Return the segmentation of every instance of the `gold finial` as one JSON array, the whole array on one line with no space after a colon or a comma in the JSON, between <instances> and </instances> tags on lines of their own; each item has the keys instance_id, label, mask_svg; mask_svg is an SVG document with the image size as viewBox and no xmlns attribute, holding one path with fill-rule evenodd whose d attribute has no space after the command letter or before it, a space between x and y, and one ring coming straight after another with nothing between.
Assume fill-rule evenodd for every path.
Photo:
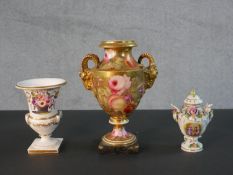
<instances>
[{"instance_id":1,"label":"gold finial","mask_svg":"<svg viewBox=\"0 0 233 175\"><path fill-rule=\"evenodd\" d=\"M191 94L194 98L196 95L195 89L192 89L190 93L190 96Z\"/></svg>"}]
</instances>

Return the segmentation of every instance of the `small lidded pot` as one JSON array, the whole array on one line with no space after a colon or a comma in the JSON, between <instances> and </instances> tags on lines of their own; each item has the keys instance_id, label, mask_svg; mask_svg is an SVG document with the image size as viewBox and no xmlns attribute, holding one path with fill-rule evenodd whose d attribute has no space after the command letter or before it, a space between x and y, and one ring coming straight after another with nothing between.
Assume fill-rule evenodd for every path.
<instances>
[{"instance_id":1,"label":"small lidded pot","mask_svg":"<svg viewBox=\"0 0 233 175\"><path fill-rule=\"evenodd\" d=\"M184 104L181 109L173 105L172 106L174 110L173 111L173 117L174 119L178 124L182 133L184 136L184 141L181 145L181 149L184 151L189 152L199 152L203 150L203 145L198 140L202 135L206 129L207 126L213 117L213 110L211 109L212 105L213 104L207 104L204 106L202 106L203 102L201 98L196 94L195 90L192 90L189 95L188 95L184 101Z\"/></svg>"}]
</instances>

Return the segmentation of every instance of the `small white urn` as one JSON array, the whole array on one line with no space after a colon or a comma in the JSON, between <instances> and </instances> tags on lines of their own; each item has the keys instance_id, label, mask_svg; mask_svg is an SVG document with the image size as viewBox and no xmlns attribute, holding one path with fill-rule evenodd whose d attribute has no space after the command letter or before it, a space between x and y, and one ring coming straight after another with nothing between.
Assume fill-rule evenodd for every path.
<instances>
[{"instance_id":1,"label":"small white urn","mask_svg":"<svg viewBox=\"0 0 233 175\"><path fill-rule=\"evenodd\" d=\"M174 119L178 124L182 133L184 136L184 141L181 145L181 149L184 151L189 152L199 152L203 150L203 145L198 140L202 135L206 129L207 126L213 117L213 110L211 109L212 105L213 104L207 104L204 106L202 106L203 101L200 98L195 92L195 90L192 90L189 95L188 95L184 101L184 104L181 109L180 109L174 105L172 105L173 109L173 117Z\"/></svg>"},{"instance_id":2,"label":"small white urn","mask_svg":"<svg viewBox=\"0 0 233 175\"><path fill-rule=\"evenodd\" d=\"M62 112L57 110L55 107L55 103L59 93L61 86L65 85L66 81L62 79L56 78L39 78L35 79L25 80L17 83L16 88L24 90L26 95L29 108L29 112L25 116L26 123L36 132L38 133L41 138L36 138L28 149L28 154L49 154L58 153L60 146L62 142L63 138L51 138L52 133L58 125L62 116Z\"/></svg>"}]
</instances>

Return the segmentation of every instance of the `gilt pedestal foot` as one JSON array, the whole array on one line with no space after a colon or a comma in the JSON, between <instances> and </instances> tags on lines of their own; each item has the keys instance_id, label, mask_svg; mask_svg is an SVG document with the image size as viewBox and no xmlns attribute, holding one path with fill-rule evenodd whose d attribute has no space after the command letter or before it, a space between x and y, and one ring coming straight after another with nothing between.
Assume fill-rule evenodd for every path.
<instances>
[{"instance_id":1,"label":"gilt pedestal foot","mask_svg":"<svg viewBox=\"0 0 233 175\"><path fill-rule=\"evenodd\" d=\"M110 153L121 153L130 154L134 154L139 152L139 145L137 141L136 136L133 134L129 133L129 137L127 138L121 138L109 139L109 137L111 133L109 133L104 136L103 136L102 140L99 145L98 148L98 149L101 154Z\"/></svg>"}]
</instances>

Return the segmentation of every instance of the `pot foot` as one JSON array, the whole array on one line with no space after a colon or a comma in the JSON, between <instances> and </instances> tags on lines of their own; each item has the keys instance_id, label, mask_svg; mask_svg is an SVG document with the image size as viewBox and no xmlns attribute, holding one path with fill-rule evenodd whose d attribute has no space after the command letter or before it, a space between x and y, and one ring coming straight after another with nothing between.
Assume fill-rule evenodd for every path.
<instances>
[{"instance_id":1,"label":"pot foot","mask_svg":"<svg viewBox=\"0 0 233 175\"><path fill-rule=\"evenodd\" d=\"M199 142L197 138L193 138L185 137L185 141L181 144L181 149L186 152L193 152L193 153L202 151L203 150L203 146L202 143Z\"/></svg>"},{"instance_id":2,"label":"pot foot","mask_svg":"<svg viewBox=\"0 0 233 175\"><path fill-rule=\"evenodd\" d=\"M29 155L44 155L53 154L57 154L59 153L59 149L63 140L63 138L50 138L49 140L45 141L41 141L41 139L40 138L36 138L27 150Z\"/></svg>"}]
</instances>

